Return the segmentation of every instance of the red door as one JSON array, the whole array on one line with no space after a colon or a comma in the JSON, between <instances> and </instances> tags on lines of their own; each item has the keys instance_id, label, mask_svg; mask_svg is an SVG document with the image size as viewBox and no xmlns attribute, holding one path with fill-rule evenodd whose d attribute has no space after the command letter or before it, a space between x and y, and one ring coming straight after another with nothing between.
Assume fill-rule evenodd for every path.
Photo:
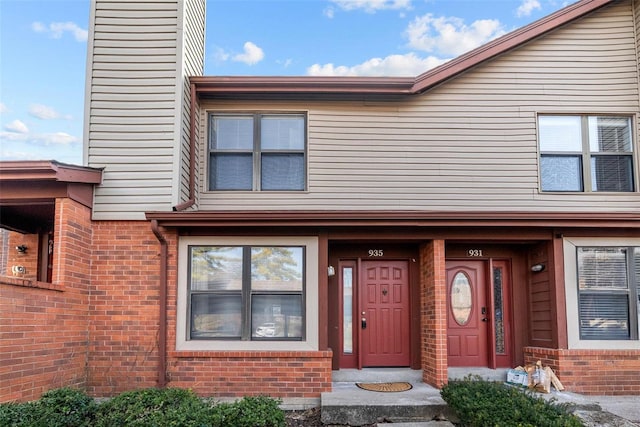
<instances>
[{"instance_id":1,"label":"red door","mask_svg":"<svg viewBox=\"0 0 640 427\"><path fill-rule=\"evenodd\" d=\"M409 295L409 276L408 261L362 261L362 268L360 294L361 358L362 366L368 367L379 366L410 366Z\"/></svg>"},{"instance_id":2,"label":"red door","mask_svg":"<svg viewBox=\"0 0 640 427\"><path fill-rule=\"evenodd\" d=\"M447 334L448 366L481 367L488 367L488 313L489 308L486 297L485 266L484 261L447 261L447 323L448 327Z\"/></svg>"}]
</instances>

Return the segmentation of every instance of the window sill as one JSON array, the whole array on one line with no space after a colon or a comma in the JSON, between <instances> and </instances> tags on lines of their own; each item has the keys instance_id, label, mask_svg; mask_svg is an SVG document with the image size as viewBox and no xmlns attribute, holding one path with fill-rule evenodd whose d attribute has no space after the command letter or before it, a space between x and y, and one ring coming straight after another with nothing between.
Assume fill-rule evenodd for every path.
<instances>
[{"instance_id":1,"label":"window sill","mask_svg":"<svg viewBox=\"0 0 640 427\"><path fill-rule=\"evenodd\" d=\"M319 349L308 341L244 341L204 340L192 340L188 341L178 341L176 347L176 352L226 352L230 351L249 352L259 352L263 351L274 352L292 352L316 351Z\"/></svg>"},{"instance_id":2,"label":"window sill","mask_svg":"<svg viewBox=\"0 0 640 427\"><path fill-rule=\"evenodd\" d=\"M287 351L273 350L274 351L266 350L253 351L227 350L199 351L183 351L178 350L168 352L168 357L183 358L253 358L258 357L281 358L330 358L333 353L329 350L322 351L318 350L312 351L308 350L298 351L291 350Z\"/></svg>"},{"instance_id":3,"label":"window sill","mask_svg":"<svg viewBox=\"0 0 640 427\"><path fill-rule=\"evenodd\" d=\"M36 281L28 279L19 278L7 276L0 276L0 284L22 287L48 290L60 292L63 292L64 290L61 286L52 284L52 283Z\"/></svg>"}]
</instances>

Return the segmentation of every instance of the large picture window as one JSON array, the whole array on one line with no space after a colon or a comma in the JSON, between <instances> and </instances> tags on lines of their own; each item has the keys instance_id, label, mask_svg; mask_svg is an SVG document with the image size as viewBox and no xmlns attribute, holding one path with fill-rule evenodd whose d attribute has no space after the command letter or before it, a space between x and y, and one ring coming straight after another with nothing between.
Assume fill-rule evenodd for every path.
<instances>
[{"instance_id":1,"label":"large picture window","mask_svg":"<svg viewBox=\"0 0 640 427\"><path fill-rule=\"evenodd\" d=\"M640 279L640 247L577 247L578 308L580 340L638 340L638 306L640 302L638 294L638 290Z\"/></svg>"},{"instance_id":2,"label":"large picture window","mask_svg":"<svg viewBox=\"0 0 640 427\"><path fill-rule=\"evenodd\" d=\"M633 151L631 118L614 116L554 116L540 115L539 122L540 169L541 190L557 192L629 192L634 191Z\"/></svg>"},{"instance_id":3,"label":"large picture window","mask_svg":"<svg viewBox=\"0 0 640 427\"><path fill-rule=\"evenodd\" d=\"M258 191L300 191L305 189L306 183L306 118L304 114L274 114L216 113L210 115L209 158L209 191L231 190Z\"/></svg>"},{"instance_id":4,"label":"large picture window","mask_svg":"<svg viewBox=\"0 0 640 427\"><path fill-rule=\"evenodd\" d=\"M303 246L189 246L189 266L188 289L189 314L188 339L256 340L304 340L305 322L304 298L305 284L305 251Z\"/></svg>"}]
</instances>

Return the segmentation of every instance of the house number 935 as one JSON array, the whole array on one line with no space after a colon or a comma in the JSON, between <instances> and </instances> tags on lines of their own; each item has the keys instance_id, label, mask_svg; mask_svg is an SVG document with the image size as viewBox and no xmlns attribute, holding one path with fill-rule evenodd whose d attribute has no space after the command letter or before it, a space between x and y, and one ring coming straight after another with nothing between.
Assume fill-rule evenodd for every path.
<instances>
[{"instance_id":1,"label":"house number 935","mask_svg":"<svg viewBox=\"0 0 640 427\"><path fill-rule=\"evenodd\" d=\"M382 249L369 249L368 252L369 257L380 257L384 256L384 253Z\"/></svg>"}]
</instances>

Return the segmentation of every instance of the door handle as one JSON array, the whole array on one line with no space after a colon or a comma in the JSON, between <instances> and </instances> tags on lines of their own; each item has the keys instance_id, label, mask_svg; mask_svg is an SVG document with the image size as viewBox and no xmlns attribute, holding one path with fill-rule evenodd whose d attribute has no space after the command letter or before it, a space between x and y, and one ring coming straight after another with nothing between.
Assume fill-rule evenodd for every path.
<instances>
[{"instance_id":1,"label":"door handle","mask_svg":"<svg viewBox=\"0 0 640 427\"><path fill-rule=\"evenodd\" d=\"M366 318L362 317L361 320L361 327L362 329L366 329L367 325Z\"/></svg>"},{"instance_id":2,"label":"door handle","mask_svg":"<svg viewBox=\"0 0 640 427\"><path fill-rule=\"evenodd\" d=\"M488 321L488 318L484 317L486 318L482 318L481 321L486 322Z\"/></svg>"}]
</instances>

